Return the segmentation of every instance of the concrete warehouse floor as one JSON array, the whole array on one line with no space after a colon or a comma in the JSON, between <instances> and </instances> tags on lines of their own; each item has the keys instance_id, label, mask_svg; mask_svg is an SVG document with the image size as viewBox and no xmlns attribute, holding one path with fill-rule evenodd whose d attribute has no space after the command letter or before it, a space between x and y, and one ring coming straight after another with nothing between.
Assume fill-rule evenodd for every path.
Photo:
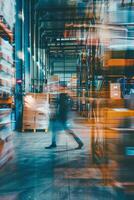
<instances>
[{"instance_id":1,"label":"concrete warehouse floor","mask_svg":"<svg viewBox=\"0 0 134 200\"><path fill-rule=\"evenodd\" d=\"M78 118L78 116L73 125L73 129L77 134L83 141L85 145L83 149L79 150L73 150L77 146L73 140L63 133L61 133L60 138L57 149L45 149L45 145L46 146L50 144L50 133L15 133L15 136L13 137L14 147L14 155L12 160L5 166L1 169L0 174L0 200L68 200L113 200L117 199L121 200L125 199L123 191L114 187L110 186L104 186L101 171L92 164L91 160L90 139L90 129L89 125L85 123L83 118Z\"/></svg>"}]
</instances>

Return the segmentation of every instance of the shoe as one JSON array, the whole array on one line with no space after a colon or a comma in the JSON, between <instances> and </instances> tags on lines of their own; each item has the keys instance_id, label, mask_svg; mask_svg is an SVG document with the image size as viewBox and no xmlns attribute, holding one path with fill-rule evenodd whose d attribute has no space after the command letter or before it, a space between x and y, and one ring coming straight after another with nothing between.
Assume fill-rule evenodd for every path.
<instances>
[{"instance_id":1,"label":"shoe","mask_svg":"<svg viewBox=\"0 0 134 200\"><path fill-rule=\"evenodd\" d=\"M74 149L76 150L83 149L81 148L85 145L82 143L78 145L79 146Z\"/></svg>"},{"instance_id":2,"label":"shoe","mask_svg":"<svg viewBox=\"0 0 134 200\"><path fill-rule=\"evenodd\" d=\"M50 146L46 147L45 148L45 149L49 149L56 148L58 146L55 144L51 144Z\"/></svg>"}]
</instances>

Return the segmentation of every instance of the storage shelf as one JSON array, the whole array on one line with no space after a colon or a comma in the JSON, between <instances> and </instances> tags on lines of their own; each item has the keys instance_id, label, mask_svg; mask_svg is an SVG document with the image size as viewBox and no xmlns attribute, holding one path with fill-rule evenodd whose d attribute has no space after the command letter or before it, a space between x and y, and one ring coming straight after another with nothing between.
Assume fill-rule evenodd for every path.
<instances>
[{"instance_id":1,"label":"storage shelf","mask_svg":"<svg viewBox=\"0 0 134 200\"><path fill-rule=\"evenodd\" d=\"M11 30L7 27L8 26L1 21L3 20L0 20L0 35L3 36L4 35L10 39L10 42L14 41L13 40L13 34Z\"/></svg>"},{"instance_id":2,"label":"storage shelf","mask_svg":"<svg viewBox=\"0 0 134 200\"><path fill-rule=\"evenodd\" d=\"M7 108L0 108L0 112L7 111L11 111L11 109Z\"/></svg>"},{"instance_id":3,"label":"storage shelf","mask_svg":"<svg viewBox=\"0 0 134 200\"><path fill-rule=\"evenodd\" d=\"M1 126L2 125L11 124L11 121L7 121L9 122L0 122L0 128Z\"/></svg>"}]
</instances>

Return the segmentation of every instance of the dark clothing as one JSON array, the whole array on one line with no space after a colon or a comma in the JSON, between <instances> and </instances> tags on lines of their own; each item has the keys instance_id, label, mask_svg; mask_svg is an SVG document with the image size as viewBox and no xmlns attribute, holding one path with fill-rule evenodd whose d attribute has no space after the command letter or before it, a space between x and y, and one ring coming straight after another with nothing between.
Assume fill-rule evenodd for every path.
<instances>
[{"instance_id":1,"label":"dark clothing","mask_svg":"<svg viewBox=\"0 0 134 200\"><path fill-rule=\"evenodd\" d=\"M83 144L80 139L80 138L76 136L72 130L70 128L66 122L67 121L63 121L55 120L51 122L52 137L52 144L55 145L56 145L57 138L58 134L58 131L64 131L62 130L66 131L67 134L74 138L75 141L79 144Z\"/></svg>"},{"instance_id":2,"label":"dark clothing","mask_svg":"<svg viewBox=\"0 0 134 200\"><path fill-rule=\"evenodd\" d=\"M71 109L73 102L72 104L72 99L65 93L61 93L59 96L59 98L57 103L58 103L57 118L59 120L64 122L68 120L68 115Z\"/></svg>"},{"instance_id":3,"label":"dark clothing","mask_svg":"<svg viewBox=\"0 0 134 200\"><path fill-rule=\"evenodd\" d=\"M50 121L50 127L52 131L52 146L56 146L57 136L58 131L62 131L63 129L67 133L74 138L74 139L78 144L81 148L83 145L83 144L81 140L77 137L69 127L67 123L68 118L69 114L70 111L73 104L73 102L71 98L65 93L61 93L57 99L55 103L55 112L57 113L54 113L52 119Z\"/></svg>"}]
</instances>

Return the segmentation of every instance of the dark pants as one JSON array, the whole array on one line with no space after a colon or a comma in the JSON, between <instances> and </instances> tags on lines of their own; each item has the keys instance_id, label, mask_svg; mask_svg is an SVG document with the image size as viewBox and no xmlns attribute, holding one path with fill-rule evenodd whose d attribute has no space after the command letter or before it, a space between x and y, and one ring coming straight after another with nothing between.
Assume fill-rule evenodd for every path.
<instances>
[{"instance_id":1,"label":"dark pants","mask_svg":"<svg viewBox=\"0 0 134 200\"><path fill-rule=\"evenodd\" d=\"M51 123L52 139L52 144L54 145L56 144L58 132L63 130L69 135L79 144L77 145L82 145L83 143L78 136L75 135L75 134L70 128L67 123L67 121L56 120L52 120Z\"/></svg>"}]
</instances>

